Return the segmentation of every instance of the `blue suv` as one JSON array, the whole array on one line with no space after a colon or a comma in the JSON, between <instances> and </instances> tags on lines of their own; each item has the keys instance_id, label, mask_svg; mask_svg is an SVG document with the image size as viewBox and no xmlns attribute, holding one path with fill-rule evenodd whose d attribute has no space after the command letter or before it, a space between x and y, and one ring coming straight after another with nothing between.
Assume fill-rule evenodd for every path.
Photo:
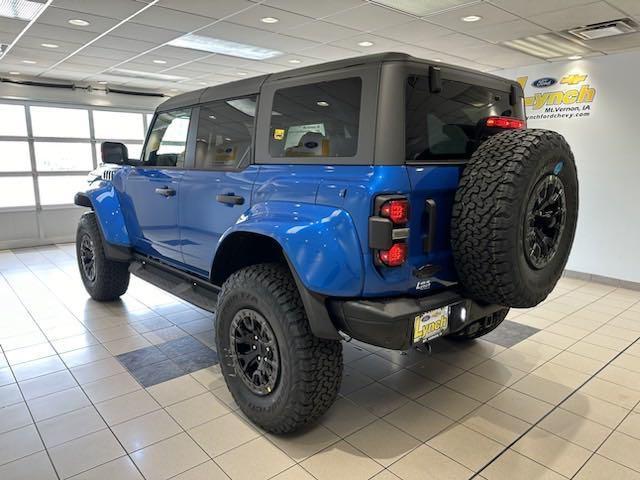
<instances>
[{"instance_id":1,"label":"blue suv","mask_svg":"<svg viewBox=\"0 0 640 480\"><path fill-rule=\"evenodd\" d=\"M91 208L80 220L77 235L78 264L84 285L93 299L110 302L126 292L130 273L216 314L215 331L221 369L233 398L248 417L269 432L290 432L322 415L337 397L342 373L341 340L352 338L387 349L405 349L426 344L441 336L464 341L486 334L502 322L510 307L532 307L545 299L561 275L573 241L578 210L578 186L573 154L562 137L551 131L526 129L522 88L515 82L457 67L441 65L401 54L389 53L334 62L218 85L171 98L157 108L140 159L130 159L124 144L109 142L102 145L103 166L92 177L87 190L76 195L76 204Z\"/></svg>"}]
</instances>

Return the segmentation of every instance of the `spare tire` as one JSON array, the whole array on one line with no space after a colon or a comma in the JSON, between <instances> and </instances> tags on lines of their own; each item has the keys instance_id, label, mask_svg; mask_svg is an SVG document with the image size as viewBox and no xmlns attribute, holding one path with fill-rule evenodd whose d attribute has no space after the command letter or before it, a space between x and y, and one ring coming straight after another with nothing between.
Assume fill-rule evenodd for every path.
<instances>
[{"instance_id":1,"label":"spare tire","mask_svg":"<svg viewBox=\"0 0 640 480\"><path fill-rule=\"evenodd\" d=\"M479 301L509 307L532 307L543 301L554 288L566 264L574 238L578 208L578 183L574 157L568 144L560 134L548 130L529 129L504 131L491 137L479 146L464 169L455 197L452 215L451 237L454 261L462 288L469 297Z\"/></svg>"}]
</instances>

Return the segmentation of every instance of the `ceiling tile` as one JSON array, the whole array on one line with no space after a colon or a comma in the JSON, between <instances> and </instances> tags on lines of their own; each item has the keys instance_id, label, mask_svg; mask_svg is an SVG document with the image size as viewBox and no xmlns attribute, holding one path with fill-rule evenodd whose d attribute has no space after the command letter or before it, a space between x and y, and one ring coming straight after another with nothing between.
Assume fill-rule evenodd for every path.
<instances>
[{"instance_id":1,"label":"ceiling tile","mask_svg":"<svg viewBox=\"0 0 640 480\"><path fill-rule=\"evenodd\" d=\"M354 50L350 50L342 48L329 45L320 45L318 46L303 50L302 53L315 57L321 58L325 60L336 60L344 58L348 58L360 55L360 53Z\"/></svg>"},{"instance_id":2,"label":"ceiling tile","mask_svg":"<svg viewBox=\"0 0 640 480\"><path fill-rule=\"evenodd\" d=\"M37 22L31 26L28 31L30 35L45 38L54 38L60 41L65 41L73 43L84 44L95 38L97 34L93 32L77 30L60 26L46 25Z\"/></svg>"},{"instance_id":3,"label":"ceiling tile","mask_svg":"<svg viewBox=\"0 0 640 480\"><path fill-rule=\"evenodd\" d=\"M315 18L321 18L352 8L366 4L365 0L275 0L266 0L265 5L276 7L288 11Z\"/></svg>"},{"instance_id":4,"label":"ceiling tile","mask_svg":"<svg viewBox=\"0 0 640 480\"><path fill-rule=\"evenodd\" d=\"M254 7L256 4L246 0L161 0L155 5L165 7L180 11L191 13L196 15L200 15L212 18L223 18L248 8Z\"/></svg>"},{"instance_id":5,"label":"ceiling tile","mask_svg":"<svg viewBox=\"0 0 640 480\"><path fill-rule=\"evenodd\" d=\"M74 11L56 8L47 8L37 20L37 24L51 25L84 32L102 33L118 23L120 19L84 14L80 14ZM90 25L85 27L75 26L68 23L68 20L79 18L90 22Z\"/></svg>"},{"instance_id":6,"label":"ceiling tile","mask_svg":"<svg viewBox=\"0 0 640 480\"><path fill-rule=\"evenodd\" d=\"M133 0L55 0L51 7L64 9L87 14L113 18L121 20L128 17L145 6L146 4Z\"/></svg>"},{"instance_id":7,"label":"ceiling tile","mask_svg":"<svg viewBox=\"0 0 640 480\"><path fill-rule=\"evenodd\" d=\"M359 30L352 29L326 22L322 21L314 21L282 32L283 34L314 41L321 43L331 42L357 35L361 33Z\"/></svg>"},{"instance_id":8,"label":"ceiling tile","mask_svg":"<svg viewBox=\"0 0 640 480\"><path fill-rule=\"evenodd\" d=\"M27 32L20 40L18 45L22 47L42 50L46 52L54 52L58 54L69 54L83 45L79 43L61 41L56 38L45 38L31 35ZM53 44L58 45L58 48L52 49L46 49L46 47L42 47L43 43Z\"/></svg>"},{"instance_id":9,"label":"ceiling tile","mask_svg":"<svg viewBox=\"0 0 640 480\"><path fill-rule=\"evenodd\" d=\"M634 33L624 35L583 42L591 48L606 52L614 52L626 49L630 49L640 47L640 32Z\"/></svg>"},{"instance_id":10,"label":"ceiling tile","mask_svg":"<svg viewBox=\"0 0 640 480\"><path fill-rule=\"evenodd\" d=\"M414 0L381 0L377 1L373 0L373 3L380 3L399 10L421 16L437 13L458 8L468 4L476 4L480 3L479 0L435 0L423 1L419 4Z\"/></svg>"},{"instance_id":11,"label":"ceiling tile","mask_svg":"<svg viewBox=\"0 0 640 480\"><path fill-rule=\"evenodd\" d=\"M107 35L93 43L92 46L107 48L114 48L120 50L131 52L135 54L157 47L157 44L148 42L120 37L111 35Z\"/></svg>"},{"instance_id":12,"label":"ceiling tile","mask_svg":"<svg viewBox=\"0 0 640 480\"><path fill-rule=\"evenodd\" d=\"M576 27L620 18L621 12L604 2L598 2L590 4L567 9L560 10L535 16L529 18L530 21L541 25L552 30L562 30Z\"/></svg>"},{"instance_id":13,"label":"ceiling tile","mask_svg":"<svg viewBox=\"0 0 640 480\"><path fill-rule=\"evenodd\" d=\"M290 54L287 54L270 59L268 59L265 63L278 65L283 66L290 66L293 68L301 67L315 64L324 62L323 59L313 57L305 55L300 55L294 53ZM290 63L290 60L296 60L301 62L294 64Z\"/></svg>"},{"instance_id":14,"label":"ceiling tile","mask_svg":"<svg viewBox=\"0 0 640 480\"><path fill-rule=\"evenodd\" d=\"M313 21L312 17L301 15L270 7L261 5L256 6L236 14L228 19L231 23L277 32L289 29ZM280 20L276 23L262 23L261 18L272 17Z\"/></svg>"},{"instance_id":15,"label":"ceiling tile","mask_svg":"<svg viewBox=\"0 0 640 480\"><path fill-rule=\"evenodd\" d=\"M362 6L335 14L325 18L324 20L329 22L363 31L368 31L377 30L405 23L414 17L399 13L392 10L371 4L367 4Z\"/></svg>"},{"instance_id":16,"label":"ceiling tile","mask_svg":"<svg viewBox=\"0 0 640 480\"><path fill-rule=\"evenodd\" d=\"M211 55L211 53L200 51L181 48L166 45L159 48L150 53L162 59L172 59L177 61L177 63L196 60Z\"/></svg>"},{"instance_id":17,"label":"ceiling tile","mask_svg":"<svg viewBox=\"0 0 640 480\"><path fill-rule=\"evenodd\" d=\"M125 60L131 58L134 54L133 52L118 50L114 48L105 48L96 46L94 44L87 47L82 50L82 54L84 55L101 58L112 60L114 63Z\"/></svg>"},{"instance_id":18,"label":"ceiling tile","mask_svg":"<svg viewBox=\"0 0 640 480\"><path fill-rule=\"evenodd\" d=\"M185 33L201 28L212 23L216 19L190 13L183 12L161 7L153 6L137 15L131 20L133 23L160 28L164 28Z\"/></svg>"},{"instance_id":19,"label":"ceiling tile","mask_svg":"<svg viewBox=\"0 0 640 480\"><path fill-rule=\"evenodd\" d=\"M486 0L487 2L499 7L519 16L526 18L543 13L556 11L562 8L568 9L574 7L588 4L594 2L594 0L534 0ZM632 2L636 0L628 0Z\"/></svg>"},{"instance_id":20,"label":"ceiling tile","mask_svg":"<svg viewBox=\"0 0 640 480\"><path fill-rule=\"evenodd\" d=\"M389 51L397 51L396 48L400 43L400 42L369 34L363 34L331 43L331 45L358 51L363 54L368 54ZM374 44L368 47L359 45L357 43L367 41Z\"/></svg>"},{"instance_id":21,"label":"ceiling tile","mask_svg":"<svg viewBox=\"0 0 640 480\"><path fill-rule=\"evenodd\" d=\"M392 27L378 30L374 32L376 35L407 43L414 44L420 46L430 39L454 33L452 30L420 20L413 20L413 21Z\"/></svg>"},{"instance_id":22,"label":"ceiling tile","mask_svg":"<svg viewBox=\"0 0 640 480\"><path fill-rule=\"evenodd\" d=\"M469 6L425 17L425 19L431 23L455 30L459 32L468 33L473 30L491 25L496 25L513 20L517 20L517 16L489 4L476 4L478 5ZM472 15L476 15L483 18L479 21L475 22L465 22L461 18Z\"/></svg>"},{"instance_id":23,"label":"ceiling tile","mask_svg":"<svg viewBox=\"0 0 640 480\"><path fill-rule=\"evenodd\" d=\"M615 7L619 9L626 14L632 16L640 17L640 1L636 0L608 0L608 3Z\"/></svg>"},{"instance_id":24,"label":"ceiling tile","mask_svg":"<svg viewBox=\"0 0 640 480\"><path fill-rule=\"evenodd\" d=\"M408 54L420 59L431 60L442 59L443 53L431 50L414 45L406 44L398 44L394 50L399 52Z\"/></svg>"},{"instance_id":25,"label":"ceiling tile","mask_svg":"<svg viewBox=\"0 0 640 480\"><path fill-rule=\"evenodd\" d=\"M499 24L499 29L494 26L485 26L468 32L469 34L486 41L498 43L503 41L541 34L548 33L549 30L525 20L519 19Z\"/></svg>"},{"instance_id":26,"label":"ceiling tile","mask_svg":"<svg viewBox=\"0 0 640 480\"><path fill-rule=\"evenodd\" d=\"M16 19L12 19L8 18L0 17L0 31L10 33L18 33L24 29L28 22Z\"/></svg>"},{"instance_id":27,"label":"ceiling tile","mask_svg":"<svg viewBox=\"0 0 640 480\"><path fill-rule=\"evenodd\" d=\"M169 41L181 36L181 32L132 23L130 22L126 22L108 34L110 35L132 39L140 39L157 44L161 44Z\"/></svg>"},{"instance_id":28,"label":"ceiling tile","mask_svg":"<svg viewBox=\"0 0 640 480\"><path fill-rule=\"evenodd\" d=\"M429 49L444 52L452 53L457 56L457 52L466 48L471 48L480 46L484 44L488 46L492 44L490 44L464 34L455 33L449 35L436 37L424 43L422 46Z\"/></svg>"}]
</instances>

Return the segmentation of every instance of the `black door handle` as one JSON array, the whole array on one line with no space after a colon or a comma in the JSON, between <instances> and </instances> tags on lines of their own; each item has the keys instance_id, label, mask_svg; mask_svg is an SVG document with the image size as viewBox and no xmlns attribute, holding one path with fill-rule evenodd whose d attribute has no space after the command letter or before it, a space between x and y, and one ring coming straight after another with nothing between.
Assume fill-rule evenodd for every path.
<instances>
[{"instance_id":1,"label":"black door handle","mask_svg":"<svg viewBox=\"0 0 640 480\"><path fill-rule=\"evenodd\" d=\"M219 194L216 196L216 200L221 203L232 205L243 205L245 200L242 196L231 194Z\"/></svg>"},{"instance_id":2,"label":"black door handle","mask_svg":"<svg viewBox=\"0 0 640 480\"><path fill-rule=\"evenodd\" d=\"M155 189L155 193L167 197L175 196L176 192L175 190L168 187L163 187L161 188L157 188Z\"/></svg>"}]
</instances>

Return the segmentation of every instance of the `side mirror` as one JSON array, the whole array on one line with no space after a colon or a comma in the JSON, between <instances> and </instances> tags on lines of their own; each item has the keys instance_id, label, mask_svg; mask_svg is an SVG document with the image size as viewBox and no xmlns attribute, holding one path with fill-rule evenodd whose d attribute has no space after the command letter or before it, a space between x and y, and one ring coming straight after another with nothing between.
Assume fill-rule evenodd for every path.
<instances>
[{"instance_id":1,"label":"side mirror","mask_svg":"<svg viewBox=\"0 0 640 480\"><path fill-rule=\"evenodd\" d=\"M127 147L123 143L115 142L103 142L101 145L101 151L102 163L109 164L126 165L129 160L128 155L128 151Z\"/></svg>"}]
</instances>

